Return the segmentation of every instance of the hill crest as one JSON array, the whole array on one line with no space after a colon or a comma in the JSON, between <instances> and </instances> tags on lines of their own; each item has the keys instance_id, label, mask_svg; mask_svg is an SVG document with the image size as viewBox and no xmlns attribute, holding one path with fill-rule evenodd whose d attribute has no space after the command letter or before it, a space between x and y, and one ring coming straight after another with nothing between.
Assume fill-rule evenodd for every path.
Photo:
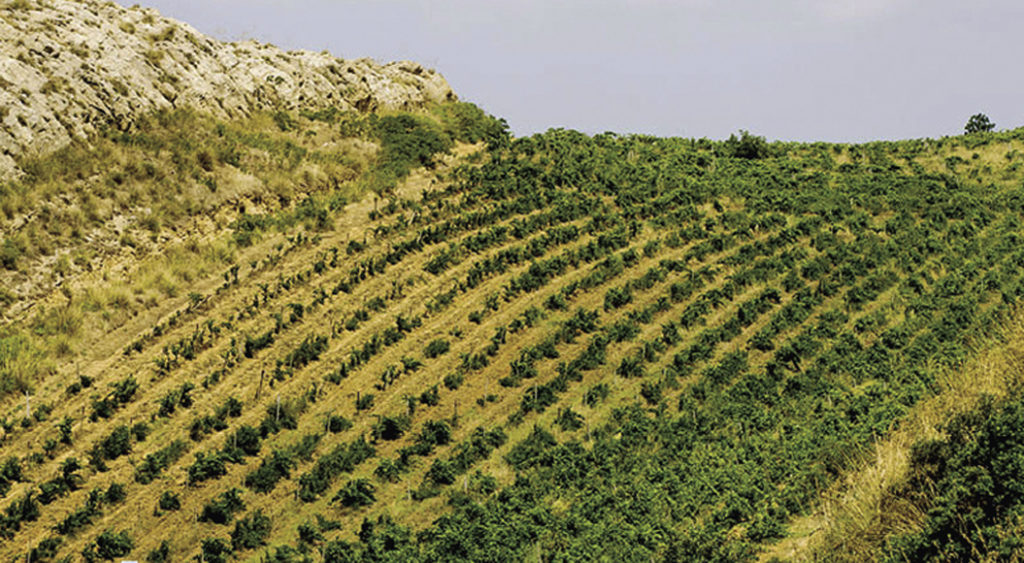
<instances>
[{"instance_id":1,"label":"hill crest","mask_svg":"<svg viewBox=\"0 0 1024 563\"><path fill-rule=\"evenodd\" d=\"M335 107L342 110L405 110L456 98L443 76L414 62L377 63L368 59L344 60L324 52L288 51L252 41L229 43L213 40L186 24L160 15L155 9L124 8L113 3L94 0L14 0L0 6L0 178L17 176L19 157L49 153L77 139L83 139L106 124L128 129L139 116L161 109L189 107L224 118L239 118L255 110Z\"/></svg>"}]
</instances>

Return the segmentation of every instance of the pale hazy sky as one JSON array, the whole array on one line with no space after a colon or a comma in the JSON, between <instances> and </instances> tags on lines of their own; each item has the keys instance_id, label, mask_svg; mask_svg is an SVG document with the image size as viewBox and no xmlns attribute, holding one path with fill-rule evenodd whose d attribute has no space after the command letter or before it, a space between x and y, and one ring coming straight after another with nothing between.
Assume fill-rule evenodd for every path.
<instances>
[{"instance_id":1,"label":"pale hazy sky","mask_svg":"<svg viewBox=\"0 0 1024 563\"><path fill-rule=\"evenodd\" d=\"M366 56L382 61L410 58L441 71L459 96L508 121L515 134L523 135L553 127L575 128L590 133L608 131L722 138L742 128L771 139L853 141L959 134L971 113L984 112L1002 129L1024 125L1024 0L460 0L437 2L406 0L140 0L144 4L223 40L256 39L290 49L327 50L345 59Z\"/></svg>"}]
</instances>

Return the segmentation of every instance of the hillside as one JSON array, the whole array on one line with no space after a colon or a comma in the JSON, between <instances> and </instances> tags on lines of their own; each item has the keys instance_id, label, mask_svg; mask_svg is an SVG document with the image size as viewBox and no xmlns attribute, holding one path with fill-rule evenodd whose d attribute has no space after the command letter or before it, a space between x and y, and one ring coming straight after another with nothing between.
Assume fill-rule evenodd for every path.
<instances>
[{"instance_id":1,"label":"hillside","mask_svg":"<svg viewBox=\"0 0 1024 563\"><path fill-rule=\"evenodd\" d=\"M233 218L230 212L247 206L265 209L296 196L357 178L376 151L374 143L316 120L309 128L298 130L274 112L365 112L415 111L456 97L442 76L411 62L380 64L366 59L342 60L325 53L288 52L253 42L221 43L146 8L125 8L99 0L56 0L0 2L0 180L9 180L0 189L0 238L0 316L16 316L76 273L97 269L114 255L123 260L176 243L203 238ZM173 124L157 117L171 112L179 116ZM41 160L61 149L61 158Z\"/></svg>"},{"instance_id":2,"label":"hillside","mask_svg":"<svg viewBox=\"0 0 1024 563\"><path fill-rule=\"evenodd\" d=\"M0 189L0 305L0 558L7 560L286 561L646 561L1011 559L1020 556L1020 367L1024 130L859 145L772 143L748 134L720 141L552 131L514 139L502 121L422 85L378 104L325 99L345 86L326 82L315 101L282 90L280 99L234 111L196 104L139 106L128 127L106 112L53 147L10 153L13 176ZM84 10L124 33L128 51L143 24L189 30L152 12L53 0L45 10ZM15 2L0 10L7 26L47 21L34 3ZM196 69L245 90L245 80L212 62ZM321 55L287 54L273 63L292 70ZM67 74L69 104L92 85ZM42 43L77 26L78 15L39 36ZM198 38L221 55L233 48Z\"/></svg>"},{"instance_id":3,"label":"hillside","mask_svg":"<svg viewBox=\"0 0 1024 563\"><path fill-rule=\"evenodd\" d=\"M204 36L186 24L160 16L154 9L124 8L105 0L6 0L0 6L0 103L0 179L18 174L17 157L44 154L110 125L127 130L138 117L159 109L192 108L222 118L247 116L252 110L337 108L343 110L408 109L455 98L451 89L442 76L411 61L381 65L367 59L342 60L325 53L285 51L255 42L223 43Z\"/></svg>"}]
</instances>

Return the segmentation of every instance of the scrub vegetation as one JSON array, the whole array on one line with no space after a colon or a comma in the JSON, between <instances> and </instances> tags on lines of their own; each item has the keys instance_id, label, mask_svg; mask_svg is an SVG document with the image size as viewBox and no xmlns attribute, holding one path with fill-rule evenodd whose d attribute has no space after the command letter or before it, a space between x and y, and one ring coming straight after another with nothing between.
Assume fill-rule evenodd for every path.
<instances>
[{"instance_id":1,"label":"scrub vegetation","mask_svg":"<svg viewBox=\"0 0 1024 563\"><path fill-rule=\"evenodd\" d=\"M1008 347L1024 287L1024 130L863 145L772 143L745 131L722 142L553 130L521 139L471 104L451 103L414 113L364 114L332 111L263 114L229 124L186 112L159 114L132 132L112 132L24 166L30 174L0 191L8 223L34 207L67 210L92 199L98 212L82 228L103 228L119 213L134 216L121 236L149 241L129 261L107 254L67 272L66 283L5 323L1 337L0 551L6 558L177 561L745 560L829 555L854 559L1001 558L1019 554L1021 400L1012 361L981 393L963 378L989 351ZM885 445L906 452L904 469L883 482L874 511L894 518L843 529L842 510L811 518L843 484L864 474ZM97 253L53 216L28 218L4 240L13 272L57 249ZM807 521L835 542L797 541ZM928 430L892 446L902 427ZM959 403L946 417L936 404Z\"/></svg>"}]
</instances>

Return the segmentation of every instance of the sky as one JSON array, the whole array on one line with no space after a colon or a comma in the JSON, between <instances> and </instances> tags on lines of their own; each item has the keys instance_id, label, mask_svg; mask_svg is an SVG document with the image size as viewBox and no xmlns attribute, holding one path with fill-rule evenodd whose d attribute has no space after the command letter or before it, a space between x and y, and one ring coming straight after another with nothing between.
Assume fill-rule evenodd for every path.
<instances>
[{"instance_id":1,"label":"sky","mask_svg":"<svg viewBox=\"0 0 1024 563\"><path fill-rule=\"evenodd\" d=\"M986 113L1000 130L1024 126L1024 76L1019 63L1024 50L1024 1L1011 0L453 0L433 2L422 0L139 0L222 41L253 39L289 49L327 50L342 58L370 57L379 61L414 60L441 71L459 96L506 120L519 137L558 126L596 134L605 131L719 139L744 129L772 140L849 142L959 135L971 114Z\"/></svg>"}]
</instances>

